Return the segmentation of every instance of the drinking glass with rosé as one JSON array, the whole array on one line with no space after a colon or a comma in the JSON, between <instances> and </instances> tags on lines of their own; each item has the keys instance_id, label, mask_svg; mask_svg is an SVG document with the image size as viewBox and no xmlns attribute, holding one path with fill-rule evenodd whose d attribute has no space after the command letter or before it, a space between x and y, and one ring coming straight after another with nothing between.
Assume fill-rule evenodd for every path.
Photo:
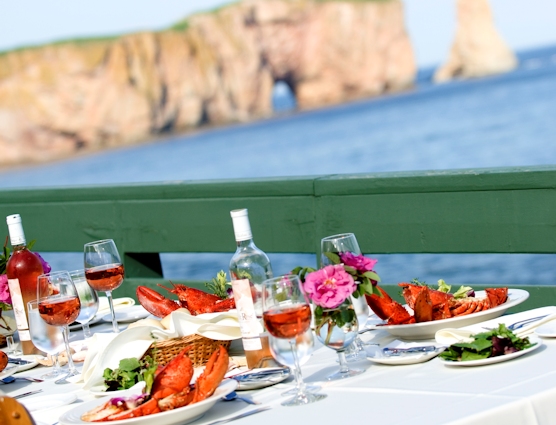
<instances>
[{"instance_id":1,"label":"drinking glass with ros\u00e9","mask_svg":"<svg viewBox=\"0 0 556 425\"><path fill-rule=\"evenodd\" d=\"M297 392L294 397L281 404L285 406L293 406L304 405L324 399L327 395L310 393L306 389L302 376L300 366L300 357L305 349L303 345L303 335L310 329L311 317L311 310L308 300L302 290L298 275L286 275L264 281L262 287L263 309L263 318L267 331L275 338L283 340L288 344L275 344L271 349L273 356L281 363L293 368L297 385Z\"/></svg>"},{"instance_id":2,"label":"drinking glass with ros\u00e9","mask_svg":"<svg viewBox=\"0 0 556 425\"><path fill-rule=\"evenodd\" d=\"M84 249L84 262L85 276L87 281L92 288L97 291L104 291L108 299L112 322L113 330L116 334L119 332L118 324L116 318L113 304L112 291L117 288L122 284L124 277L124 267L121 261L116 245L112 239L106 239L85 244Z\"/></svg>"},{"instance_id":3,"label":"drinking glass with ros\u00e9","mask_svg":"<svg viewBox=\"0 0 556 425\"><path fill-rule=\"evenodd\" d=\"M37 279L37 292L38 308L40 316L48 325L61 327L68 359L68 374L55 383L68 383L67 378L79 374L79 371L75 367L72 358L69 343L69 330L68 325L74 322L80 312L80 301L77 291L69 274L67 271L63 271L40 275Z\"/></svg>"}]
</instances>

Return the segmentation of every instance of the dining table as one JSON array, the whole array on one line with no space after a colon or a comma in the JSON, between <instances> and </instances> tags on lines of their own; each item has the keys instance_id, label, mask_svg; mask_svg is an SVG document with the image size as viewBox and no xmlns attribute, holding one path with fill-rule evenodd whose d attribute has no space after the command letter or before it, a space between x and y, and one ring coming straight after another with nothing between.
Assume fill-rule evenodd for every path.
<instances>
[{"instance_id":1,"label":"dining table","mask_svg":"<svg viewBox=\"0 0 556 425\"><path fill-rule=\"evenodd\" d=\"M338 369L337 355L334 350L315 342L315 348L310 358L301 368L305 383L321 387L320 392L328 397L317 402L301 406L287 407L280 405L288 396L282 394L295 385L292 378L258 390L241 391L241 395L258 402L259 406L248 404L241 400L227 401L219 400L201 417L189 423L193 425L205 425L265 406L270 409L233 421L239 425L275 425L307 423L330 424L348 423L352 424L415 425L448 424L452 425L533 424L556 424L556 335L540 337L531 332L538 344L537 348L521 356L500 362L468 367L447 364L435 356L409 364L383 364L369 359L371 353L401 341L379 326L360 335L365 344L365 350L358 360L349 363L349 367L365 370L360 375L329 382L326 377ZM38 425L54 425L60 423L60 416L84 403L97 399L99 405L104 399L84 389L82 383L55 384L52 378L39 383L20 380L0 386L0 391L11 397L38 389L42 392L18 399L22 403L32 405L32 400L47 397L71 400L69 404L54 403L30 412ZM502 323L508 324L535 315L556 313L556 306L547 306L531 310L502 316L469 327L476 330ZM49 371L49 367L39 366L16 374L15 377L39 377ZM93 332L111 332L110 324L106 322L92 326ZM438 344L432 339L417 341L421 345ZM81 337L79 332L73 332L73 342ZM176 416L176 424L187 423Z\"/></svg>"}]
</instances>

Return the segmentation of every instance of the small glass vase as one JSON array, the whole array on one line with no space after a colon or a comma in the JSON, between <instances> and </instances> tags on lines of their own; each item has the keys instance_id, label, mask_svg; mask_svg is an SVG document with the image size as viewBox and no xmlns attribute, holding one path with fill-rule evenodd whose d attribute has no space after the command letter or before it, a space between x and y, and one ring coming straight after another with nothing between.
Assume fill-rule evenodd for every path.
<instances>
[{"instance_id":1,"label":"small glass vase","mask_svg":"<svg viewBox=\"0 0 556 425\"><path fill-rule=\"evenodd\" d=\"M358 325L357 316L349 297L339 306L333 309L324 309L320 307L315 307L315 332L317 337L324 345L337 351L339 359L339 370L326 378L329 380L334 380L347 378L361 374L365 370L355 369L350 369L346 360L345 351L350 344L354 341L358 333Z\"/></svg>"}]
</instances>

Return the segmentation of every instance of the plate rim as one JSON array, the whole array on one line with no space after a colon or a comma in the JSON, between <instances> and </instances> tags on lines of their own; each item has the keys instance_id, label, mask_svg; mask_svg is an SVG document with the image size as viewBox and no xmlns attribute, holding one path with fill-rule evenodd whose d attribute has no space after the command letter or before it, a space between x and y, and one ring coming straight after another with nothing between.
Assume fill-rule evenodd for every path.
<instances>
[{"instance_id":1,"label":"plate rim","mask_svg":"<svg viewBox=\"0 0 556 425\"><path fill-rule=\"evenodd\" d=\"M210 406L200 414L190 419L183 419L180 414L188 409L192 410L206 404L214 404L222 397L237 389L237 381L230 379L224 379L217 388L223 389L223 391L217 391L211 396L206 399L194 404L188 405L176 409L165 411L156 414L168 416L173 414L177 416L175 423L179 423L184 424L197 419L213 406ZM86 422L81 420L77 421L70 420L68 416L76 414L80 417L84 412L92 409L104 403L113 397L107 396L85 402L62 414L59 418L59 423L65 425L88 425L92 422ZM121 420L111 421L110 424L119 425L132 424L138 421L154 419L149 416L142 416L144 417L133 418ZM156 419L161 418L160 416L157 416Z\"/></svg>"},{"instance_id":2,"label":"plate rim","mask_svg":"<svg viewBox=\"0 0 556 425\"><path fill-rule=\"evenodd\" d=\"M0 379L4 379L9 377L17 373L18 365L9 363L8 364L1 372L0 370Z\"/></svg>"},{"instance_id":3,"label":"plate rim","mask_svg":"<svg viewBox=\"0 0 556 425\"><path fill-rule=\"evenodd\" d=\"M501 311L502 313L506 310L519 304L527 300L530 294L526 290L515 288L508 288L508 298L510 298L513 293L517 297L513 299L509 299L504 303L491 309L463 316L460 316L426 322L394 325L378 324L374 324L367 327L378 330L385 330L388 332L392 330L408 331L417 329L425 331L426 329L435 327L441 324L443 329L445 323L448 326L454 322L465 321L471 318L478 318ZM486 291L476 291L476 293L482 294ZM401 335L397 331L396 333L391 334L397 336ZM480 323L479 319L476 323Z\"/></svg>"},{"instance_id":4,"label":"plate rim","mask_svg":"<svg viewBox=\"0 0 556 425\"><path fill-rule=\"evenodd\" d=\"M511 360L517 358L534 351L544 345L543 341L539 337L535 335L529 335L526 337L530 338L530 343L535 343L537 344L524 350L522 350L512 353L500 356L485 358L487 359L481 359L465 361L459 361L445 360L441 358L437 359L447 367L469 367L480 366L499 363Z\"/></svg>"},{"instance_id":5,"label":"plate rim","mask_svg":"<svg viewBox=\"0 0 556 425\"><path fill-rule=\"evenodd\" d=\"M19 358L23 360L29 361L32 363L20 365L16 365L18 370L14 373L17 373L29 370L39 365L38 359L43 356L35 355L22 355L17 358Z\"/></svg>"},{"instance_id":6,"label":"plate rim","mask_svg":"<svg viewBox=\"0 0 556 425\"><path fill-rule=\"evenodd\" d=\"M140 305L127 306L129 307L123 309L115 310L116 320L119 322L123 323L136 321L147 318L151 315L145 308ZM120 318L117 317L118 314L126 313L125 312L130 309L135 309L141 311L142 314L139 316ZM109 312L102 316L101 320L112 323L111 313Z\"/></svg>"}]
</instances>

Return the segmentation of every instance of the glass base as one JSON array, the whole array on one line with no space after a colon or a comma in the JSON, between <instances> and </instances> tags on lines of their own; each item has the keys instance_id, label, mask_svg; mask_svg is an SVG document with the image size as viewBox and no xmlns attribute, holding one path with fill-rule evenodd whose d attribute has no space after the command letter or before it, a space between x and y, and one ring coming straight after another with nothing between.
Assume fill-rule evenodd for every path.
<instances>
[{"instance_id":1,"label":"glass base","mask_svg":"<svg viewBox=\"0 0 556 425\"><path fill-rule=\"evenodd\" d=\"M297 406L304 405L319 401L327 397L327 395L323 394L314 394L307 392L300 394L298 394L294 397L281 403L282 406Z\"/></svg>"},{"instance_id":2,"label":"glass base","mask_svg":"<svg viewBox=\"0 0 556 425\"><path fill-rule=\"evenodd\" d=\"M317 385L305 385L305 388L306 392L311 393L316 393L322 389L322 387ZM281 396L291 396L296 395L298 391L296 386L292 388L282 393L281 392Z\"/></svg>"},{"instance_id":3,"label":"glass base","mask_svg":"<svg viewBox=\"0 0 556 425\"><path fill-rule=\"evenodd\" d=\"M73 371L70 371L66 373L63 377L55 381L55 384L65 384L72 383L66 379L70 378L70 377L79 375L81 373L77 370Z\"/></svg>"},{"instance_id":4,"label":"glass base","mask_svg":"<svg viewBox=\"0 0 556 425\"><path fill-rule=\"evenodd\" d=\"M327 377L328 382L329 381L334 380L338 380L348 378L362 374L365 370L355 369L348 369L347 371L343 373L339 371L332 374Z\"/></svg>"},{"instance_id":5,"label":"glass base","mask_svg":"<svg viewBox=\"0 0 556 425\"><path fill-rule=\"evenodd\" d=\"M48 373L41 376L40 375L40 379L49 380L47 379L52 379L58 377L62 374L62 371L60 370L52 370L52 371Z\"/></svg>"}]
</instances>

